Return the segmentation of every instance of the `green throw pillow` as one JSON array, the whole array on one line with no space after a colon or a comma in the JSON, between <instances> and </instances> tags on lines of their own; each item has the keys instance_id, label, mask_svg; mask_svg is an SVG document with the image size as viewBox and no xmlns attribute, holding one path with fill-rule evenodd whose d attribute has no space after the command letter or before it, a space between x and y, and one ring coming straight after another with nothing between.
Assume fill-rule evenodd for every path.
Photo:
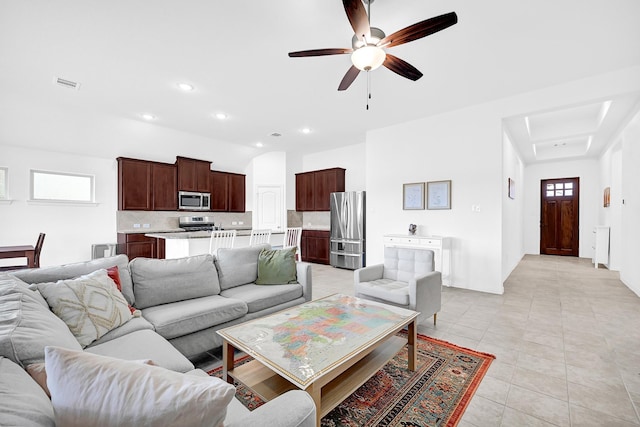
<instances>
[{"instance_id":1,"label":"green throw pillow","mask_svg":"<svg viewBox=\"0 0 640 427\"><path fill-rule=\"evenodd\" d=\"M254 282L258 285L269 285L282 284L297 283L296 266L295 255L296 251L295 247L278 250L271 250L263 249L260 253L258 259L258 279Z\"/></svg>"}]
</instances>

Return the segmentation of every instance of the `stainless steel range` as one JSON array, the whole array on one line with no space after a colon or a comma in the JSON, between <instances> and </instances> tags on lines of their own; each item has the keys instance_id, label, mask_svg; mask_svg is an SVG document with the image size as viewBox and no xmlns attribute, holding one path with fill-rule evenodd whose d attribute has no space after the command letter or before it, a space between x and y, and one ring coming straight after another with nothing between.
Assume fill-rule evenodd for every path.
<instances>
[{"instance_id":1,"label":"stainless steel range","mask_svg":"<svg viewBox=\"0 0 640 427\"><path fill-rule=\"evenodd\" d=\"M212 216L181 216L179 219L179 227L188 231L212 231L215 227L214 221Z\"/></svg>"}]
</instances>

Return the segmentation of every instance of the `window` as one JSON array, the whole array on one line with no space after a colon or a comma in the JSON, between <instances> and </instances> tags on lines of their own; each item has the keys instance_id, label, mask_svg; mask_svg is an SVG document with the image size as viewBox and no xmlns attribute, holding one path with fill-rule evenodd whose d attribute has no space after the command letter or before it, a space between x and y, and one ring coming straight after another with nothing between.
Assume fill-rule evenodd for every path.
<instances>
[{"instance_id":1,"label":"window","mask_svg":"<svg viewBox=\"0 0 640 427\"><path fill-rule=\"evenodd\" d=\"M83 175L66 173L31 170L31 200L83 202L94 202L94 177L89 175Z\"/></svg>"},{"instance_id":2,"label":"window","mask_svg":"<svg viewBox=\"0 0 640 427\"><path fill-rule=\"evenodd\" d=\"M546 197L552 197L557 196L555 197L572 196L573 194L573 182L566 182L564 183L554 183L556 184L550 183L546 184Z\"/></svg>"},{"instance_id":3,"label":"window","mask_svg":"<svg viewBox=\"0 0 640 427\"><path fill-rule=\"evenodd\" d=\"M8 170L9 169L0 167L0 200L5 200L8 198L7 193L7 178Z\"/></svg>"}]
</instances>

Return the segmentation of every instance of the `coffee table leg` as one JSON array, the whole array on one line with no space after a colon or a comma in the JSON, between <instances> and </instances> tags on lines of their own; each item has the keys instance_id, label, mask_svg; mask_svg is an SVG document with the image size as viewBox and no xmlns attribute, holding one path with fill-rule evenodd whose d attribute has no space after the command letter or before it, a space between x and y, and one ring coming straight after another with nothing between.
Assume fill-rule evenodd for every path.
<instances>
[{"instance_id":1,"label":"coffee table leg","mask_svg":"<svg viewBox=\"0 0 640 427\"><path fill-rule=\"evenodd\" d=\"M225 340L223 342L223 368L222 379L228 383L233 384L233 378L227 374L229 371L233 370L234 366L234 356L235 348Z\"/></svg>"},{"instance_id":2,"label":"coffee table leg","mask_svg":"<svg viewBox=\"0 0 640 427\"><path fill-rule=\"evenodd\" d=\"M417 359L416 345L417 339L417 331L416 322L414 319L408 326L408 369L412 371L416 371Z\"/></svg>"},{"instance_id":3,"label":"coffee table leg","mask_svg":"<svg viewBox=\"0 0 640 427\"><path fill-rule=\"evenodd\" d=\"M321 423L321 387L314 385L316 384L311 384L305 391L310 394L310 395L314 401L316 409L316 427L320 427Z\"/></svg>"}]
</instances>

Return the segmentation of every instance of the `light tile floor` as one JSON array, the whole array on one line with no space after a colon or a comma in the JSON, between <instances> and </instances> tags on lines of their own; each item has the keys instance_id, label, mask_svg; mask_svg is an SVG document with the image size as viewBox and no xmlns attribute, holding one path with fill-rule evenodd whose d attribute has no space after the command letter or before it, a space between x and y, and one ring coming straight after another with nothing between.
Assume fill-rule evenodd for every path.
<instances>
[{"instance_id":1,"label":"light tile floor","mask_svg":"<svg viewBox=\"0 0 640 427\"><path fill-rule=\"evenodd\" d=\"M640 299L619 280L619 275L604 268L594 269L588 259L526 255L506 281L504 295L497 295L447 287L443 288L443 305L435 328L431 322L419 326L418 332L473 349L494 354L496 358L473 398L460 423L459 427L519 426L640 426ZM353 271L314 264L312 268L313 299L336 293L353 294ZM198 366L207 369L219 364L218 353L199 360Z\"/></svg>"}]
</instances>

